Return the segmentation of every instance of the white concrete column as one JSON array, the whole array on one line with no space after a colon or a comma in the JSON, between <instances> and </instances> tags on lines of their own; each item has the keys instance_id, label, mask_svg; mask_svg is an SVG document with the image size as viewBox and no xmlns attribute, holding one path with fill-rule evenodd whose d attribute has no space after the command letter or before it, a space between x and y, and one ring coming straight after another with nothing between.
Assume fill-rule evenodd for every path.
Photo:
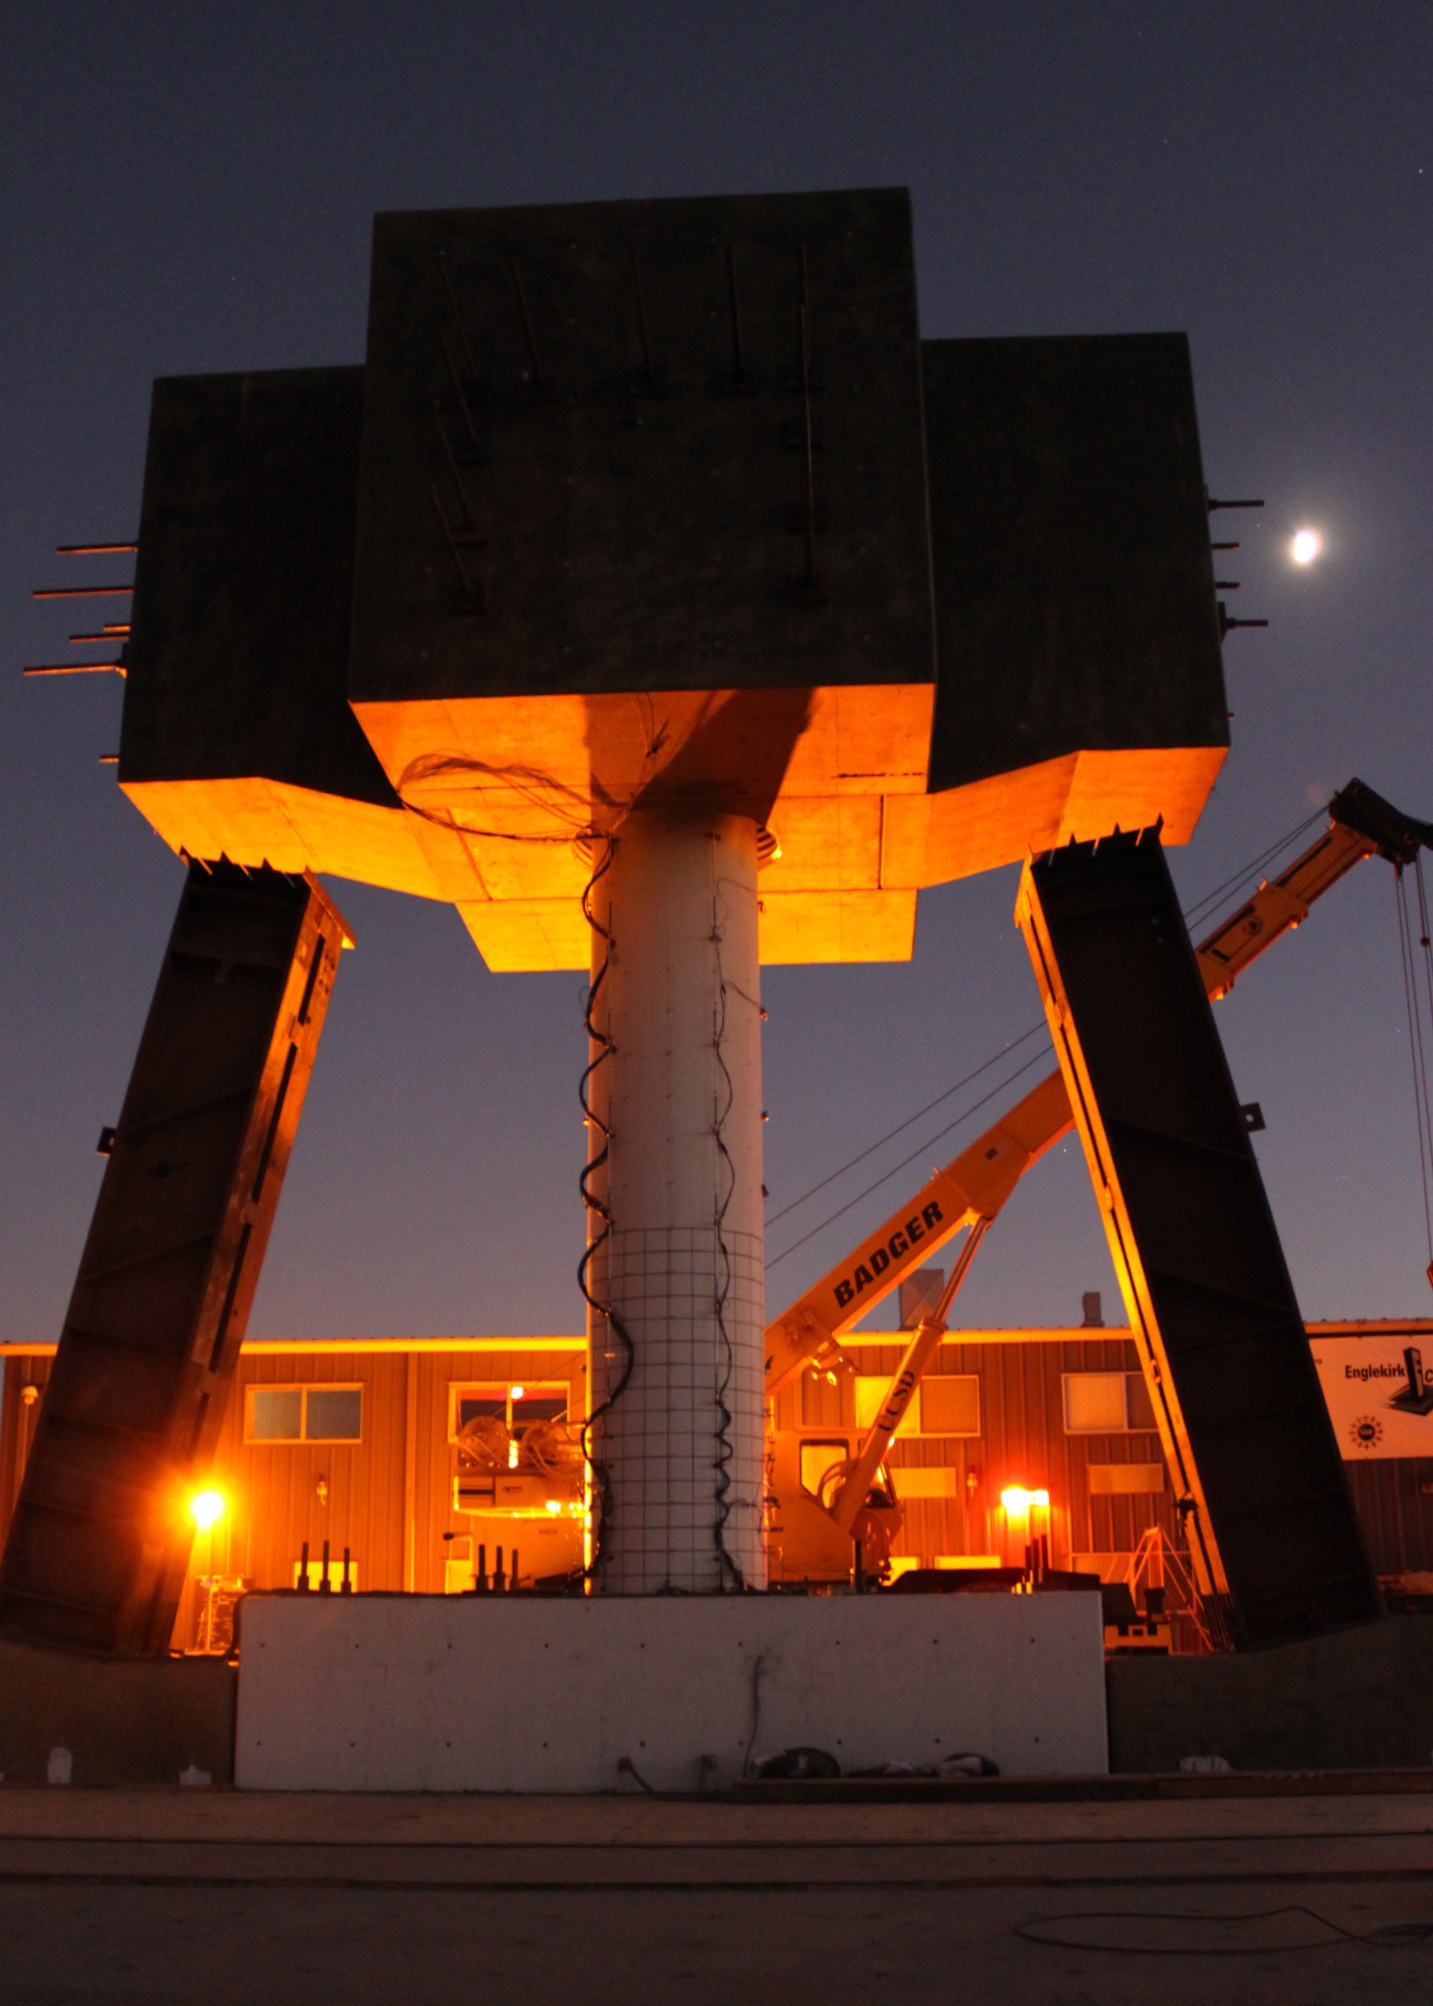
<instances>
[{"instance_id":1,"label":"white concrete column","mask_svg":"<svg viewBox=\"0 0 1433 2006\"><path fill-rule=\"evenodd\" d=\"M589 1209L589 1326L592 1453L606 1498L593 1587L602 1593L719 1593L766 1583L761 1507L764 1467L764 1251L756 824L732 815L636 810L620 825L590 899L594 920L588 1189L600 1209Z\"/></svg>"}]
</instances>

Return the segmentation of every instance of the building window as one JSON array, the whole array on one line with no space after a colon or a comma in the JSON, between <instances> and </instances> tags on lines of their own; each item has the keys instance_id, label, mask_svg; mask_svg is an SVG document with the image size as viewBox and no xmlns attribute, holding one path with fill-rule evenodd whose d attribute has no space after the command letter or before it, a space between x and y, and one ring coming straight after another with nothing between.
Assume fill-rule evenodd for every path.
<instances>
[{"instance_id":1,"label":"building window","mask_svg":"<svg viewBox=\"0 0 1433 2006\"><path fill-rule=\"evenodd\" d=\"M1143 1372L1126 1373L1126 1404L1129 1427L1135 1431L1156 1432L1158 1425L1153 1403Z\"/></svg>"},{"instance_id":2,"label":"building window","mask_svg":"<svg viewBox=\"0 0 1433 2006\"><path fill-rule=\"evenodd\" d=\"M1065 1373L1063 1377L1065 1432L1104 1434L1156 1430L1156 1420L1143 1373Z\"/></svg>"},{"instance_id":3,"label":"building window","mask_svg":"<svg viewBox=\"0 0 1433 2006\"><path fill-rule=\"evenodd\" d=\"M897 1438L914 1434L976 1437L980 1435L980 1376L932 1374L922 1379L896 1430ZM860 1375L855 1382L857 1426L864 1430L873 1426L890 1386L889 1375Z\"/></svg>"},{"instance_id":4,"label":"building window","mask_svg":"<svg viewBox=\"0 0 1433 2006\"><path fill-rule=\"evenodd\" d=\"M977 1438L981 1434L980 1381L978 1374L966 1375L930 1375L923 1379L919 1389L921 1434Z\"/></svg>"},{"instance_id":5,"label":"building window","mask_svg":"<svg viewBox=\"0 0 1433 2006\"><path fill-rule=\"evenodd\" d=\"M449 1439L456 1441L469 1423L483 1417L501 1422L510 1434L519 1436L529 1426L538 1421L565 1422L572 1396L567 1382L543 1383L528 1382L453 1385L450 1390Z\"/></svg>"},{"instance_id":6,"label":"building window","mask_svg":"<svg viewBox=\"0 0 1433 2006\"><path fill-rule=\"evenodd\" d=\"M827 1440L802 1440L800 1447L800 1480L804 1489L819 1500L823 1480L829 1471L850 1457L850 1443L843 1439Z\"/></svg>"},{"instance_id":7,"label":"building window","mask_svg":"<svg viewBox=\"0 0 1433 2006\"><path fill-rule=\"evenodd\" d=\"M362 1386L324 1384L292 1386L252 1386L246 1389L245 1441L254 1444L319 1444L358 1443L362 1437Z\"/></svg>"},{"instance_id":8,"label":"building window","mask_svg":"<svg viewBox=\"0 0 1433 2006\"><path fill-rule=\"evenodd\" d=\"M870 1429L874 1424L889 1390L891 1379L889 1374L872 1375L862 1374L855 1380L855 1413L857 1427L863 1431ZM919 1397L918 1392L908 1406L895 1432L899 1438L919 1431Z\"/></svg>"},{"instance_id":9,"label":"building window","mask_svg":"<svg viewBox=\"0 0 1433 2006\"><path fill-rule=\"evenodd\" d=\"M1088 1488L1090 1496L1148 1495L1162 1493L1165 1488L1164 1464L1091 1464L1087 1467Z\"/></svg>"}]
</instances>

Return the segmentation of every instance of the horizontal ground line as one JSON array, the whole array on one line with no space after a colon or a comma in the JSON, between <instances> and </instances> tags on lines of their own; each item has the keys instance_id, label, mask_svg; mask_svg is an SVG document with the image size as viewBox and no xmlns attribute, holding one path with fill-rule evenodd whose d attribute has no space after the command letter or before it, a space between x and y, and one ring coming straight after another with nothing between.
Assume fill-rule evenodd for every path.
<instances>
[{"instance_id":1,"label":"horizontal ground line","mask_svg":"<svg viewBox=\"0 0 1433 2006\"><path fill-rule=\"evenodd\" d=\"M112 1886L276 1890L305 1889L399 1893L505 1894L606 1893L816 1892L867 1889L889 1892L949 1892L1031 1888L1055 1889L1223 1886L1244 1889L1266 1886L1433 1882L1433 1868L1328 1871L1089 1877L1049 1874L895 1878L890 1876L730 1880L730 1878L549 1880L430 1880L349 1876L180 1875L49 1871L0 1871L0 1885Z\"/></svg>"}]
</instances>

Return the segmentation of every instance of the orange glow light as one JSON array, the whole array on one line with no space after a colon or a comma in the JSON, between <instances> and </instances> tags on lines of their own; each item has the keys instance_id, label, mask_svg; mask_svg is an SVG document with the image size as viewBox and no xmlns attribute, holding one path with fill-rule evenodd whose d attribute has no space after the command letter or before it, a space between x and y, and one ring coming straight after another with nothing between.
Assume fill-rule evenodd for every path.
<instances>
[{"instance_id":1,"label":"orange glow light","mask_svg":"<svg viewBox=\"0 0 1433 2006\"><path fill-rule=\"evenodd\" d=\"M1018 1487L1010 1487L1001 1492L1001 1504L1008 1513L1021 1514L1028 1512L1032 1507L1049 1507L1049 1490L1029 1490Z\"/></svg>"},{"instance_id":2,"label":"orange glow light","mask_svg":"<svg viewBox=\"0 0 1433 2006\"><path fill-rule=\"evenodd\" d=\"M208 1531L224 1513L225 1501L220 1493L211 1489L196 1494L190 1501L190 1512L198 1528L202 1531Z\"/></svg>"}]
</instances>

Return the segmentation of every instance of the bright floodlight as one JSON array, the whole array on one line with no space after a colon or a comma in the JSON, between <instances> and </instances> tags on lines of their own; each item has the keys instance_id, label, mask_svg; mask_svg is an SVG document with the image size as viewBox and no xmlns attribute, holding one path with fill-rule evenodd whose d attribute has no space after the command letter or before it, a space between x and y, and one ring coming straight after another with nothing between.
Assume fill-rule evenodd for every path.
<instances>
[{"instance_id":1,"label":"bright floodlight","mask_svg":"<svg viewBox=\"0 0 1433 2006\"><path fill-rule=\"evenodd\" d=\"M221 1494L214 1490L206 1490L195 1495L190 1502L190 1511L200 1531L208 1531L224 1513L224 1500Z\"/></svg>"},{"instance_id":2,"label":"bright floodlight","mask_svg":"<svg viewBox=\"0 0 1433 2006\"><path fill-rule=\"evenodd\" d=\"M1001 1504L1008 1513L1025 1513L1033 1507L1048 1507L1049 1495L1047 1490L1029 1490L1017 1487L1010 1487L1001 1492Z\"/></svg>"},{"instance_id":3,"label":"bright floodlight","mask_svg":"<svg viewBox=\"0 0 1433 2006\"><path fill-rule=\"evenodd\" d=\"M1313 562L1322 550L1322 539L1319 533L1313 529L1305 528L1297 532L1292 541L1291 551L1294 561L1301 565L1307 565Z\"/></svg>"}]
</instances>

